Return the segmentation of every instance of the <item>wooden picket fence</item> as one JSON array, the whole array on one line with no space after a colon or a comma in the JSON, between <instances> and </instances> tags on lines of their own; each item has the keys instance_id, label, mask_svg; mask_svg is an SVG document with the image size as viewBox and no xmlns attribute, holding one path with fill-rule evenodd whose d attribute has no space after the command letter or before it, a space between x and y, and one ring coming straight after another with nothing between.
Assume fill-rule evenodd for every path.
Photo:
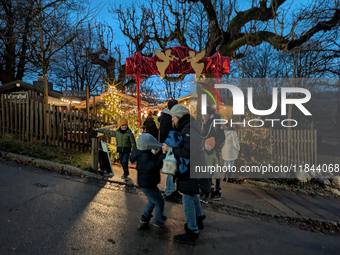
<instances>
[{"instance_id":1,"label":"wooden picket fence","mask_svg":"<svg viewBox=\"0 0 340 255\"><path fill-rule=\"evenodd\" d=\"M81 151L87 151L91 150L91 144L90 131L96 128L112 125L114 119L104 116L99 116L75 109L70 110L65 107L50 105L44 105L42 98L32 91L28 91L26 96L22 98L2 94L0 98L0 137L9 134L16 139L34 143L58 146L65 148L69 148ZM296 164L296 165L305 164L317 164L317 130L280 130L260 129L264 132L269 132L268 138L271 141L273 157L277 163L285 165ZM237 129L238 137L242 137L242 129ZM46 132L46 125L49 125L49 133Z\"/></svg>"},{"instance_id":2,"label":"wooden picket fence","mask_svg":"<svg viewBox=\"0 0 340 255\"><path fill-rule=\"evenodd\" d=\"M47 106L42 102L42 98L32 91L28 91L26 98L19 98L2 94L0 98L0 136L10 134L13 138L24 141L40 144L59 146L65 148L75 149L81 151L89 151L91 147L90 131L96 128L113 124L111 119L105 116L101 117L94 114L87 115L87 113L76 109L67 110L67 107L51 105L49 103ZM49 133L46 132L46 125L49 125Z\"/></svg>"},{"instance_id":3,"label":"wooden picket fence","mask_svg":"<svg viewBox=\"0 0 340 255\"><path fill-rule=\"evenodd\" d=\"M273 159L279 164L287 166L291 165L296 165L309 164L310 166L317 165L317 130L294 130L296 129L286 130L288 129L283 130L261 129L263 132L267 133L267 137L271 142ZM238 129L237 132L238 136L241 138L243 134L242 129Z\"/></svg>"}]
</instances>

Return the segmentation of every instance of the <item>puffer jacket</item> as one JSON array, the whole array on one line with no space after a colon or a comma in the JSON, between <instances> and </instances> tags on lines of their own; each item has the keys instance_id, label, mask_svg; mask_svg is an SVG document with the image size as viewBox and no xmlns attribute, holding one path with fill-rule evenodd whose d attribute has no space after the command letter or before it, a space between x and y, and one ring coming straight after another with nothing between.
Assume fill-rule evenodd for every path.
<instances>
[{"instance_id":1,"label":"puffer jacket","mask_svg":"<svg viewBox=\"0 0 340 255\"><path fill-rule=\"evenodd\" d=\"M193 194L206 193L210 191L210 183L208 179L191 178L190 174L195 171L195 166L206 166L205 157L201 148L201 130L197 121L193 117L187 114L180 118L177 126L174 131L178 131L182 135L183 139L183 146L180 148L173 148L173 152L177 160L179 157L185 158L190 160L188 167L191 171L187 171L182 174L178 171L175 176L177 179L177 189L181 192L185 194ZM194 157L190 158L190 155L194 155Z\"/></svg>"},{"instance_id":2,"label":"puffer jacket","mask_svg":"<svg viewBox=\"0 0 340 255\"><path fill-rule=\"evenodd\" d=\"M162 168L163 160L166 154L159 153L155 155L149 150L139 150L135 148L132 152L130 156L130 162L137 162L136 168L138 173L137 176L137 182L140 187L152 189L157 187L157 185L160 181L160 169Z\"/></svg>"},{"instance_id":3,"label":"puffer jacket","mask_svg":"<svg viewBox=\"0 0 340 255\"><path fill-rule=\"evenodd\" d=\"M136 142L133 134L131 130L128 127L127 130L125 132L119 128L116 130L110 130L102 128L99 128L98 131L99 132L112 137L115 137L116 139L117 148L117 152L122 153L130 153L132 149L136 148Z\"/></svg>"}]
</instances>

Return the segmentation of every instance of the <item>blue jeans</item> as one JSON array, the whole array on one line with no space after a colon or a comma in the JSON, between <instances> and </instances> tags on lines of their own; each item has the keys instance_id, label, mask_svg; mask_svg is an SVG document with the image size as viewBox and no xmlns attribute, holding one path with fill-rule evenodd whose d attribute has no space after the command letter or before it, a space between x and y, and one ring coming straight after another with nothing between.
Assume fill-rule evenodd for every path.
<instances>
[{"instance_id":1,"label":"blue jeans","mask_svg":"<svg viewBox=\"0 0 340 255\"><path fill-rule=\"evenodd\" d=\"M171 195L176 189L176 186L174 181L173 180L173 175L169 175L169 173L166 178L165 194L167 196Z\"/></svg>"},{"instance_id":2,"label":"blue jeans","mask_svg":"<svg viewBox=\"0 0 340 255\"><path fill-rule=\"evenodd\" d=\"M225 159L224 164L224 166L228 167L229 169L229 167L232 168L234 164L234 160L230 161L226 161ZM228 175L228 172L230 173L230 171L228 171L224 172L223 173L223 178L228 178L227 173Z\"/></svg>"},{"instance_id":3,"label":"blue jeans","mask_svg":"<svg viewBox=\"0 0 340 255\"><path fill-rule=\"evenodd\" d=\"M221 179L216 179L216 183L215 188L217 191L221 191L221 185L220 187Z\"/></svg>"},{"instance_id":4,"label":"blue jeans","mask_svg":"<svg viewBox=\"0 0 340 255\"><path fill-rule=\"evenodd\" d=\"M189 229L195 233L199 233L196 216L197 217L202 216L203 212L201 206L198 196L197 194L191 195L183 194L182 199L185 211L187 221L187 225Z\"/></svg>"},{"instance_id":5,"label":"blue jeans","mask_svg":"<svg viewBox=\"0 0 340 255\"><path fill-rule=\"evenodd\" d=\"M128 164L129 154L127 153L119 153L119 159L122 166L124 172L124 176L127 177L129 174Z\"/></svg>"},{"instance_id":6,"label":"blue jeans","mask_svg":"<svg viewBox=\"0 0 340 255\"><path fill-rule=\"evenodd\" d=\"M151 189L145 188L141 188L144 193L148 199L149 201L144 210L143 215L146 219L151 219L153 215L152 214L154 208L157 208L155 209L156 217L156 221L162 224L166 221L166 217L164 214L164 200L162 195L158 188Z\"/></svg>"}]
</instances>

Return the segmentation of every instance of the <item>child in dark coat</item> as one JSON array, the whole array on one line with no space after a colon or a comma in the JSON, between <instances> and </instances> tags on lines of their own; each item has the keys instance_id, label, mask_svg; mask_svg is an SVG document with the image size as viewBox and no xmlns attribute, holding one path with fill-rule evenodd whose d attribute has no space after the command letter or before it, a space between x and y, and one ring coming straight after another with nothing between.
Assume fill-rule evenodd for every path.
<instances>
[{"instance_id":1,"label":"child in dark coat","mask_svg":"<svg viewBox=\"0 0 340 255\"><path fill-rule=\"evenodd\" d=\"M161 229L166 229L164 225L167 218L164 214L164 200L162 195L160 191L157 186L160 181L160 170L162 167L163 162L162 159L166 156L160 152L155 154L150 150L155 150L158 152L162 145L152 135L148 134L143 134L139 136L137 143L140 149L134 149L131 154L130 159L131 162L137 162L137 169L138 173L137 177L137 181L142 190L145 194L149 201L141 217L139 229L143 230L148 228L150 220L153 216L152 214L154 207L155 209L156 217L155 221L154 226Z\"/></svg>"}]
</instances>

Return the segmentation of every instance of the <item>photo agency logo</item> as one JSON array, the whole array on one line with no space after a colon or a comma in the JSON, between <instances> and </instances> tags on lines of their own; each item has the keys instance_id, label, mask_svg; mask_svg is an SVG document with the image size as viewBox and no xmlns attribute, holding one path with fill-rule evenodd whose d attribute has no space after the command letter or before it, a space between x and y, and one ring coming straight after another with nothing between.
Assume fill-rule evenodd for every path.
<instances>
[{"instance_id":1,"label":"photo agency logo","mask_svg":"<svg viewBox=\"0 0 340 255\"><path fill-rule=\"evenodd\" d=\"M278 107L278 98L281 97L281 108L280 112L281 116L287 117L287 105L294 105L306 116L311 116L312 114L308 111L304 105L305 104L310 101L311 97L310 91L304 88L298 87L282 87L280 91L280 97L279 94L279 87L272 87L272 95L271 108L264 110L259 110L254 107L253 87L247 87L247 98L245 96L240 88L234 85L228 84L215 84L214 87L208 85L204 83L199 83L205 87L197 87L206 93L201 93L201 115L207 115L207 95L211 96L216 106L217 104L215 96L206 89L209 88L215 95L222 106L222 102L220 96L216 89L226 89L231 92L233 101L232 108L232 115L245 115L245 102L247 99L247 108L252 114L260 116L268 116L274 113ZM266 123L270 123L273 128L275 123L279 123L283 127L295 127L298 125L298 121L294 119L279 119L275 118L263 119L257 118L259 119L254 119L239 121L237 122L232 119L213 119L213 126L226 124L229 122L230 126L237 125L241 125L255 128L263 127ZM299 94L301 98L292 98L288 96L293 94Z\"/></svg>"}]
</instances>

